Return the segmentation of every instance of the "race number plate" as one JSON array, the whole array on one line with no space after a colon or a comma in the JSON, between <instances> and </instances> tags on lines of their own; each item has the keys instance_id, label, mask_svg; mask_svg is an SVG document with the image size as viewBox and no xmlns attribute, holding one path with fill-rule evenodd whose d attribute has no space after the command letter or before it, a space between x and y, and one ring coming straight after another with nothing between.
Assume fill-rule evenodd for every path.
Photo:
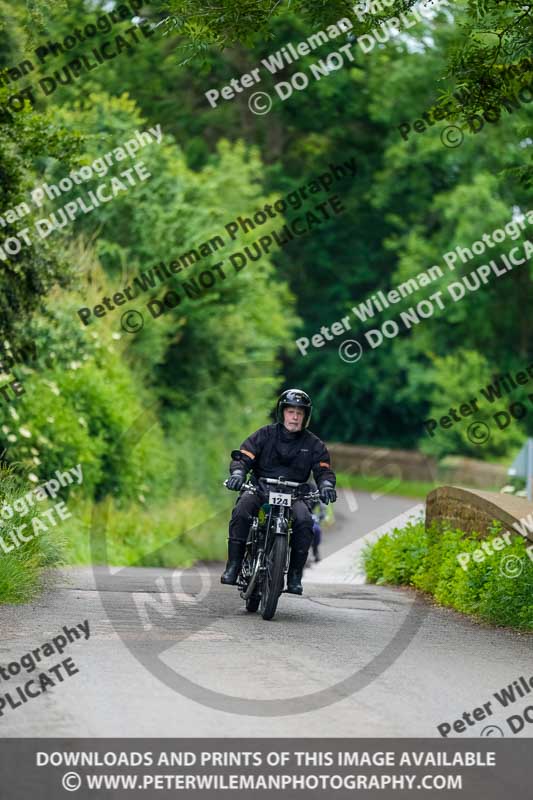
<instances>
[{"instance_id":1,"label":"race number plate","mask_svg":"<svg viewBox=\"0 0 533 800\"><path fill-rule=\"evenodd\" d=\"M271 505L280 506L290 507L292 502L292 495L288 494L273 492L269 492L269 502Z\"/></svg>"}]
</instances>

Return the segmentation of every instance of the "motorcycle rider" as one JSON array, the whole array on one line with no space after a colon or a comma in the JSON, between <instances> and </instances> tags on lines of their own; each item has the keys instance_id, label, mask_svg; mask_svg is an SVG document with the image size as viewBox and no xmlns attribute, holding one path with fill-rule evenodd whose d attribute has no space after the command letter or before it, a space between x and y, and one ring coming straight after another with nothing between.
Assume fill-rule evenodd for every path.
<instances>
[{"instance_id":1,"label":"motorcycle rider","mask_svg":"<svg viewBox=\"0 0 533 800\"><path fill-rule=\"evenodd\" d=\"M235 585L242 565L251 520L268 497L268 489L261 482L262 478L282 478L300 483L306 483L312 470L322 501L327 504L336 501L336 477L330 465L329 453L324 443L314 434L307 430L312 411L311 398L301 389L290 389L283 392L278 400L276 408L276 423L262 427L246 439L239 449L231 452L230 475L226 485L230 489L239 491L245 481L247 473L251 470L260 490L259 494L244 492L239 498L233 510L229 526L228 560L220 583ZM287 580L287 591L294 594L302 594L302 573L313 537L313 524L310 510L303 500L295 500L292 506L293 522L290 559Z\"/></svg>"}]
</instances>

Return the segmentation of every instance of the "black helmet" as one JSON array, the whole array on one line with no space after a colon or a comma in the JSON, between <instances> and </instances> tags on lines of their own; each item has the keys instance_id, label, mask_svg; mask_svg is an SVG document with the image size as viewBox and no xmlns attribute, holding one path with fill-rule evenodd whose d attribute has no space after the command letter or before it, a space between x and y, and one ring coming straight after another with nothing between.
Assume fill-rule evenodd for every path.
<instances>
[{"instance_id":1,"label":"black helmet","mask_svg":"<svg viewBox=\"0 0 533 800\"><path fill-rule=\"evenodd\" d=\"M312 402L307 393L299 389L290 389L283 392L279 397L276 408L276 418L279 423L284 423L283 413L283 409L289 406L304 408L304 420L302 428L307 428L311 417L312 409Z\"/></svg>"}]
</instances>

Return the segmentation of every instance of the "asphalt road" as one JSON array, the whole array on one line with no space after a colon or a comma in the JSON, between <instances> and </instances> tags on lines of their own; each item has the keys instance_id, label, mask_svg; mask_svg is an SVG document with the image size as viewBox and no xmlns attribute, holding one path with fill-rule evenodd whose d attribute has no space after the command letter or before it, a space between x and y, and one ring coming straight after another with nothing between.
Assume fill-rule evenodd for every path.
<instances>
[{"instance_id":1,"label":"asphalt road","mask_svg":"<svg viewBox=\"0 0 533 800\"><path fill-rule=\"evenodd\" d=\"M258 614L247 614L235 588L219 585L220 565L203 565L186 572L158 569L69 569L57 574L56 586L30 607L2 607L0 621L0 665L6 665L61 633L61 628L89 620L90 638L68 644L62 656L48 656L39 668L47 668L70 656L80 671L15 709L4 708L0 721L0 736L192 737L207 736L366 736L389 737L440 736L436 727L490 701L493 713L455 736L478 736L490 725L498 725L506 736L512 736L506 718L533 704L533 691L505 710L492 695L521 676L532 677L532 637L476 624L452 611L418 600L408 591L345 581L338 564L354 558L348 545L417 504L411 499L351 493L337 503L335 526L325 535L322 565L306 570L304 597L282 596L274 622L264 622ZM33 675L0 680L0 692L13 691ZM533 736L533 725L527 722L519 736ZM331 577L318 583L319 572Z\"/></svg>"}]
</instances>

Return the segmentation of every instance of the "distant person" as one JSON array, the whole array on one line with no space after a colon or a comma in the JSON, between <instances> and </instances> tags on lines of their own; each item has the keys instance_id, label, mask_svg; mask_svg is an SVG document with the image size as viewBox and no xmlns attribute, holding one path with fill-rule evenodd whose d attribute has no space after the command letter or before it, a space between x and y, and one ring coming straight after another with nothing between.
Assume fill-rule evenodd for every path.
<instances>
[{"instance_id":1,"label":"distant person","mask_svg":"<svg viewBox=\"0 0 533 800\"><path fill-rule=\"evenodd\" d=\"M239 450L231 452L230 477L227 482L227 488L239 491L244 484L248 471L252 470L254 481L261 491L256 495L246 491L239 497L234 508L229 526L228 560L220 583L235 585L242 565L251 519L268 499L268 489L260 480L266 478L280 478L300 483L307 482L312 471L323 503L336 502L336 477L330 465L330 456L324 443L315 435L307 430L312 411L312 402L308 395L300 389L291 389L282 393L277 403L276 412L277 423L262 427L246 439ZM298 500L293 503L293 529L291 537L291 552L287 580L287 591L294 594L302 594L303 590L301 582L303 570L313 538L313 523L311 513L304 501Z\"/></svg>"},{"instance_id":2,"label":"distant person","mask_svg":"<svg viewBox=\"0 0 533 800\"><path fill-rule=\"evenodd\" d=\"M322 501L318 501L311 509L313 524L313 532L312 551L315 562L320 562L320 558L319 547L321 543L322 534L321 527L321 523L326 517L326 506Z\"/></svg>"}]
</instances>

